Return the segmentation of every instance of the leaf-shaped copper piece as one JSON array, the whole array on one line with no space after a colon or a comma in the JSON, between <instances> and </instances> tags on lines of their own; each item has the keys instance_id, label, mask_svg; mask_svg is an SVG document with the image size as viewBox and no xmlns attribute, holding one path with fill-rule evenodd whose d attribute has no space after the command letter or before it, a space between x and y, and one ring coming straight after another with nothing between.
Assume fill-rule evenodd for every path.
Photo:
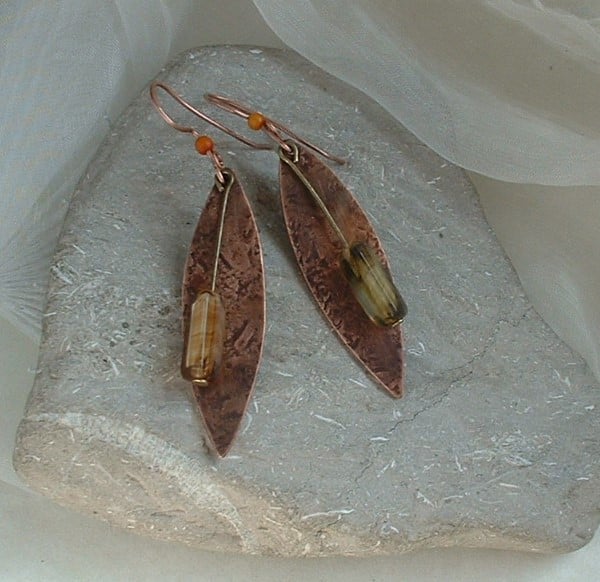
<instances>
[{"instance_id":1,"label":"leaf-shaped copper piece","mask_svg":"<svg viewBox=\"0 0 600 582\"><path fill-rule=\"evenodd\" d=\"M297 173L298 170L317 193L348 243L366 242L383 262L385 268L389 268L381 243L367 217L356 200L331 169L306 149L294 143L293 147L299 152L295 160L281 152L280 179L282 207L289 237L301 271L314 298L333 327L350 350L393 397L401 397L403 392L403 372L404 358L401 326L381 327L374 324L359 304L342 272L341 262L345 247L340 237ZM294 164L296 171L289 165Z\"/></svg>"},{"instance_id":2,"label":"leaf-shaped copper piece","mask_svg":"<svg viewBox=\"0 0 600 582\"><path fill-rule=\"evenodd\" d=\"M220 297L225 313L225 334L220 365L206 386L193 385L194 394L199 406L210 443L221 457L226 455L235 437L252 394L263 346L265 322L265 295L262 251L255 219L245 193L232 171L228 169L223 171L226 177L234 180L229 192L224 218L220 252L214 292ZM200 293L211 290L224 193L216 185L211 192L198 222L185 266L182 292L184 353L187 349L192 304Z\"/></svg>"}]
</instances>

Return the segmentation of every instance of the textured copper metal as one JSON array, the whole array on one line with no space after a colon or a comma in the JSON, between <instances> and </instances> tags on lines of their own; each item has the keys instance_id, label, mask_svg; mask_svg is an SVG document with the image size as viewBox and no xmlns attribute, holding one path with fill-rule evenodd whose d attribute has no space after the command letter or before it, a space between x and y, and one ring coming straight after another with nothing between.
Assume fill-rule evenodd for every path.
<instances>
[{"instance_id":1,"label":"textured copper metal","mask_svg":"<svg viewBox=\"0 0 600 582\"><path fill-rule=\"evenodd\" d=\"M344 244L322 211L294 171L282 160L280 164L280 181L282 205L288 234L301 271L312 294L325 315L342 340L359 360L387 390L393 397L401 397L403 392L403 375L404 357L401 325L390 328L377 326L367 316L353 295L350 285L342 274L341 265ZM298 150L297 167L318 193L347 241L351 244L360 241L369 243L388 268L388 262L381 243L367 217L356 200L331 169L306 149L296 144Z\"/></svg>"},{"instance_id":2,"label":"textured copper metal","mask_svg":"<svg viewBox=\"0 0 600 582\"><path fill-rule=\"evenodd\" d=\"M222 457L227 454L236 435L253 391L263 346L265 323L265 294L262 252L256 222L247 198L241 186L230 169L224 169L225 176L235 179L230 191L223 225L222 242L216 279L215 292L219 294L225 310L225 337L221 366L206 387L193 386L194 395L198 403L211 447ZM186 348L191 306L198 293L211 287L219 227L221 206L223 199L222 187L214 185L198 222L185 266L182 291L184 352Z\"/></svg>"}]
</instances>

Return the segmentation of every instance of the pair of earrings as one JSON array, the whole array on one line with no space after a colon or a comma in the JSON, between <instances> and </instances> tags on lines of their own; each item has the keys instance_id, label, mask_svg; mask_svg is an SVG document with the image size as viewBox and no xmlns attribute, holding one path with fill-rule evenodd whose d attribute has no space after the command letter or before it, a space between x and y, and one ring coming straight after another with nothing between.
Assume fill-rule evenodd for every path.
<instances>
[{"instance_id":1,"label":"pair of earrings","mask_svg":"<svg viewBox=\"0 0 600 582\"><path fill-rule=\"evenodd\" d=\"M211 446L221 457L227 455L238 430L252 393L262 353L265 324L265 292L263 258L257 225L249 202L235 173L225 165L211 138L190 127L178 124L166 112L158 98L158 90L162 89L186 109L213 126L256 149L272 149L271 145L252 141L199 111L163 83L155 81L150 88L151 101L161 116L172 128L194 136L196 151L211 158L215 173L215 182L198 222L184 269L182 294L183 314L183 351L181 369L183 377L191 382ZM219 107L246 119L251 129L261 130L279 146L281 199L285 224L299 267L314 298L333 328L359 361L392 396L401 398L403 389L403 356L401 323L406 314L406 306L392 280L383 248L368 219L356 200L333 172L310 150L339 163L345 162L301 138L283 125L246 106L219 95L208 94L206 99Z\"/></svg>"}]
</instances>

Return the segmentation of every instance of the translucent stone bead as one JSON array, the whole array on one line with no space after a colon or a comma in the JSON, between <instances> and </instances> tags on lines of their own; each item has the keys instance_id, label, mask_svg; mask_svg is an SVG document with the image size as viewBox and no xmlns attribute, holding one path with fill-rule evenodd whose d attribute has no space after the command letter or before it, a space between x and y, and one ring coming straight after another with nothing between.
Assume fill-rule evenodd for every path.
<instances>
[{"instance_id":1,"label":"translucent stone bead","mask_svg":"<svg viewBox=\"0 0 600 582\"><path fill-rule=\"evenodd\" d=\"M369 245L363 242L358 242L349 247L344 253L342 260L342 268L356 298L369 318L376 324L380 326L391 327L401 323L407 314L407 306L394 284L387 268Z\"/></svg>"},{"instance_id":2,"label":"translucent stone bead","mask_svg":"<svg viewBox=\"0 0 600 582\"><path fill-rule=\"evenodd\" d=\"M209 380L218 369L222 357L225 332L225 312L220 297L214 293L206 291L198 295L191 307L190 319L186 350L183 355L181 371L183 377L198 386L205 387L209 385Z\"/></svg>"}]
</instances>

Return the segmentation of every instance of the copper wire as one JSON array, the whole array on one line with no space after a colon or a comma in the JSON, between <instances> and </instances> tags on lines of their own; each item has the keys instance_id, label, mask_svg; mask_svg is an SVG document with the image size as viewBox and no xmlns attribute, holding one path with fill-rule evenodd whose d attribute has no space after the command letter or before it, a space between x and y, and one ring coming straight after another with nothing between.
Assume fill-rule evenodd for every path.
<instances>
[{"instance_id":1,"label":"copper wire","mask_svg":"<svg viewBox=\"0 0 600 582\"><path fill-rule=\"evenodd\" d=\"M288 127L264 115L266 122L262 130L280 145L283 150L290 154L292 153L292 148L279 133L280 132L288 136L293 140L302 144L316 152L320 155L339 164L346 164L345 160L321 148L299 136ZM209 102L227 111L246 119L257 110L221 95L207 93L205 97Z\"/></svg>"},{"instance_id":2,"label":"copper wire","mask_svg":"<svg viewBox=\"0 0 600 582\"><path fill-rule=\"evenodd\" d=\"M235 181L234 175L230 170L226 174L228 178L226 182L224 180L222 195L223 196L220 214L216 248L211 285L211 290L214 294L216 287L219 263L219 259L221 252L224 229L225 217L231 189Z\"/></svg>"},{"instance_id":3,"label":"copper wire","mask_svg":"<svg viewBox=\"0 0 600 582\"><path fill-rule=\"evenodd\" d=\"M193 106L179 95L169 86L161 82L153 82L150 87L150 96L153 105L166 123L178 131L191 134L196 139L203 135L193 127L183 125L175 121L166 111L158 97L158 90L162 89L180 105L204 121L215 127L245 144L256 149L272 149L270 145L255 142L238 133L202 112ZM207 152L215 168L215 174L219 182L223 185L225 184L225 178L223 174L224 164L222 159L218 152L214 150Z\"/></svg>"},{"instance_id":4,"label":"copper wire","mask_svg":"<svg viewBox=\"0 0 600 582\"><path fill-rule=\"evenodd\" d=\"M313 198L325 216L330 225L343 245L345 249L350 249L350 244L330 211L319 194L310 181L302 172L294 161L287 155L280 151L279 157L294 173L306 188L309 193ZM293 158L298 158L298 149L296 145L292 144L292 150L291 154Z\"/></svg>"}]
</instances>

